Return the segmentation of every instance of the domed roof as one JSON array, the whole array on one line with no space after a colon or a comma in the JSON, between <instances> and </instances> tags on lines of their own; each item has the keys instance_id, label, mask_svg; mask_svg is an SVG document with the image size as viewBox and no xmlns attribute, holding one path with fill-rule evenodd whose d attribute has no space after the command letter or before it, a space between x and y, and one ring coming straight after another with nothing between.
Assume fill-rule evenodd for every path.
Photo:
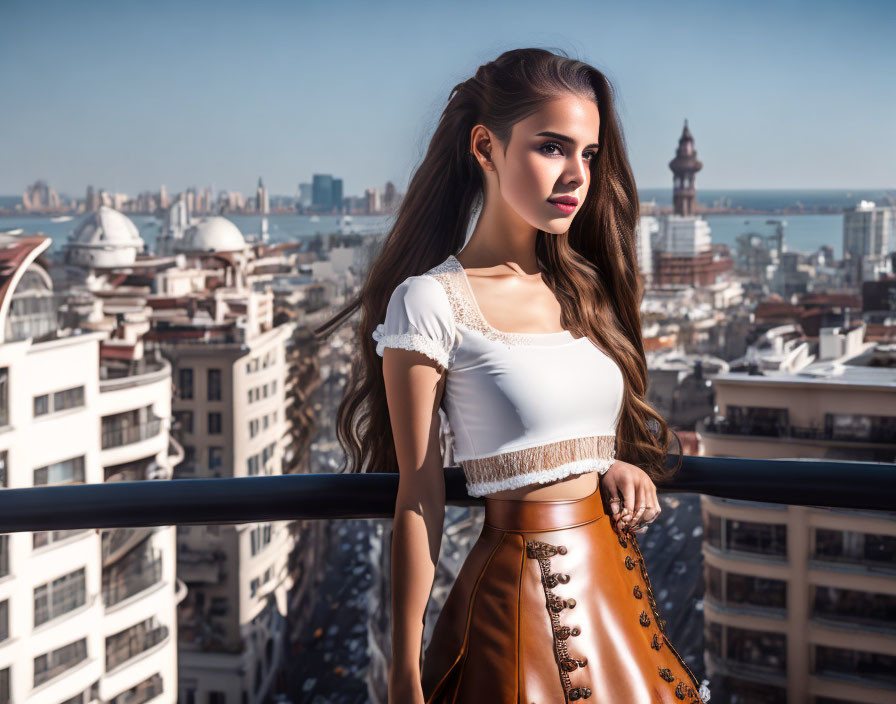
<instances>
[{"instance_id":1,"label":"domed roof","mask_svg":"<svg viewBox=\"0 0 896 704\"><path fill-rule=\"evenodd\" d=\"M182 240L178 242L176 248L181 251L192 252L231 252L246 249L246 242L238 227L225 217L219 216L210 216L189 227L186 231Z\"/></svg>"},{"instance_id":2,"label":"domed roof","mask_svg":"<svg viewBox=\"0 0 896 704\"><path fill-rule=\"evenodd\" d=\"M139 250L143 249L144 243L136 226L130 218L118 211L107 206L101 206L98 210L87 214L77 226L71 238L72 243L80 245L91 245L131 247L135 247Z\"/></svg>"},{"instance_id":3,"label":"domed roof","mask_svg":"<svg viewBox=\"0 0 896 704\"><path fill-rule=\"evenodd\" d=\"M108 206L102 206L96 211L88 213L76 227L66 246L66 259L69 264L80 266L99 268L111 268L129 266L135 262L138 252L144 251L144 243L135 224L127 216Z\"/></svg>"}]
</instances>

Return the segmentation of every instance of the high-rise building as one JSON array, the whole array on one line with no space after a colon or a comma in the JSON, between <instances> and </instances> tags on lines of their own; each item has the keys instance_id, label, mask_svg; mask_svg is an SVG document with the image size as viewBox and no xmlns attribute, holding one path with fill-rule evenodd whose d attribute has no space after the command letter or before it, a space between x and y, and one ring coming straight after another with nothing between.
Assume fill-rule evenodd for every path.
<instances>
[{"instance_id":1,"label":"high-rise building","mask_svg":"<svg viewBox=\"0 0 896 704\"><path fill-rule=\"evenodd\" d=\"M308 183L300 183L298 186L298 199L300 208L305 209L309 208L312 204L312 184Z\"/></svg>"},{"instance_id":2,"label":"high-rise building","mask_svg":"<svg viewBox=\"0 0 896 704\"><path fill-rule=\"evenodd\" d=\"M737 501L702 495L705 535L703 551L706 589L704 604L707 674L723 693L739 695L738 702L887 702L893 699L892 674L896 669L896 644L892 614L896 604L896 546L895 513L779 504L771 492L767 502ZM821 329L816 350L803 340L768 331L756 352L753 370L714 375L716 414L697 426L707 456L777 459L827 458L890 463L896 461L896 412L893 399L896 370L893 349L864 342L865 323Z\"/></svg>"},{"instance_id":3,"label":"high-rise building","mask_svg":"<svg viewBox=\"0 0 896 704\"><path fill-rule=\"evenodd\" d=\"M258 184L256 192L255 205L256 210L258 213L265 214L270 212L269 199L268 192L264 185L261 177L259 177Z\"/></svg>"},{"instance_id":4,"label":"high-rise building","mask_svg":"<svg viewBox=\"0 0 896 704\"><path fill-rule=\"evenodd\" d=\"M169 527L58 530L0 535L0 702L177 701L176 604L186 596L186 586L175 577L175 528ZM0 425L0 489L80 483L171 479L173 466L183 459L183 449L170 437L171 367L166 360L144 355L142 345L133 343L134 330L122 318L122 328L62 328L56 324L60 301L41 256L50 245L50 238L26 237L5 243L0 256L14 286L4 290L0 307Z\"/></svg>"},{"instance_id":5,"label":"high-rise building","mask_svg":"<svg viewBox=\"0 0 896 704\"><path fill-rule=\"evenodd\" d=\"M97 210L100 204L100 201L92 185L88 185L85 200L85 212L91 212Z\"/></svg>"},{"instance_id":6,"label":"high-rise building","mask_svg":"<svg viewBox=\"0 0 896 704\"><path fill-rule=\"evenodd\" d=\"M39 180L25 188L22 199L24 207L26 211L38 211L54 209L58 209L61 204L60 198L53 188L49 186L44 180Z\"/></svg>"},{"instance_id":7,"label":"high-rise building","mask_svg":"<svg viewBox=\"0 0 896 704\"><path fill-rule=\"evenodd\" d=\"M312 182L312 200L311 209L315 211L324 212L341 212L343 208L343 183L342 179L338 179L329 174L314 174Z\"/></svg>"},{"instance_id":8,"label":"high-rise building","mask_svg":"<svg viewBox=\"0 0 896 704\"><path fill-rule=\"evenodd\" d=\"M886 259L887 254L896 249L896 206L877 206L873 201L862 201L852 209L845 211L843 217L843 253L849 283L857 285L866 280L875 280L874 269L875 265L882 265L885 270L889 268Z\"/></svg>"},{"instance_id":9,"label":"high-rise building","mask_svg":"<svg viewBox=\"0 0 896 704\"><path fill-rule=\"evenodd\" d=\"M343 212L343 199L344 195L343 190L343 180L340 178L334 178L332 181L331 206L333 208L338 212Z\"/></svg>"}]
</instances>

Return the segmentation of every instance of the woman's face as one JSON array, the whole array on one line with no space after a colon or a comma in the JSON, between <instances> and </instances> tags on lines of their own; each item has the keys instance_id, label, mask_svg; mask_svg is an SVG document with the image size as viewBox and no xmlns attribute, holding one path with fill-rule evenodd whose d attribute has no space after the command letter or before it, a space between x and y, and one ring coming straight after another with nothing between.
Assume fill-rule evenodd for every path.
<instances>
[{"instance_id":1,"label":"woman's face","mask_svg":"<svg viewBox=\"0 0 896 704\"><path fill-rule=\"evenodd\" d=\"M506 154L501 147L492 149L492 156L498 176L498 185L505 200L522 218L537 229L557 234L567 232L575 215L581 208L590 185L591 163L597 156L600 121L598 107L593 101L567 94L549 102L540 110L514 125ZM566 197L576 200L571 207L561 208L549 201Z\"/></svg>"}]
</instances>

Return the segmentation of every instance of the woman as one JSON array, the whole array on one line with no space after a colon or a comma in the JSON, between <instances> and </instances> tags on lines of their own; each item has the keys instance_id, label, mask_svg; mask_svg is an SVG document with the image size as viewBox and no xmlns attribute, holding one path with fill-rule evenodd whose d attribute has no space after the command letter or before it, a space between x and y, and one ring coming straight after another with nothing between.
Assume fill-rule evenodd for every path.
<instances>
[{"instance_id":1,"label":"woman","mask_svg":"<svg viewBox=\"0 0 896 704\"><path fill-rule=\"evenodd\" d=\"M708 681L698 684L665 635L635 535L660 514L655 484L672 476L664 468L670 430L645 400L646 368L638 315L642 288L635 248L638 197L614 109L611 85L600 70L539 48L508 51L454 88L427 151L358 298L341 317L362 306L360 362L339 412L339 435L356 470L400 472L392 545L392 656L389 702L555 703L589 699L624 704L709 701ZM438 560L445 506L439 408L445 410L470 495L485 497L485 523L440 613L420 668L423 616ZM468 221L477 202L482 209L467 240Z\"/></svg>"}]
</instances>

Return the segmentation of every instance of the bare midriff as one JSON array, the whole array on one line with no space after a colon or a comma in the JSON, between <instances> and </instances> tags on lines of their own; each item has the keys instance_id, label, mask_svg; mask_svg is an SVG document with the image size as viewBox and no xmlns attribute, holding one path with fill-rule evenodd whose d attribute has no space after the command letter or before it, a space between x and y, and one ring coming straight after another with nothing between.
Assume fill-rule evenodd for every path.
<instances>
[{"instance_id":1,"label":"bare midriff","mask_svg":"<svg viewBox=\"0 0 896 704\"><path fill-rule=\"evenodd\" d=\"M546 484L538 483L514 489L500 491L486 495L486 499L511 500L542 501L580 499L591 495L596 491L599 485L599 473L595 471L571 476Z\"/></svg>"}]
</instances>

